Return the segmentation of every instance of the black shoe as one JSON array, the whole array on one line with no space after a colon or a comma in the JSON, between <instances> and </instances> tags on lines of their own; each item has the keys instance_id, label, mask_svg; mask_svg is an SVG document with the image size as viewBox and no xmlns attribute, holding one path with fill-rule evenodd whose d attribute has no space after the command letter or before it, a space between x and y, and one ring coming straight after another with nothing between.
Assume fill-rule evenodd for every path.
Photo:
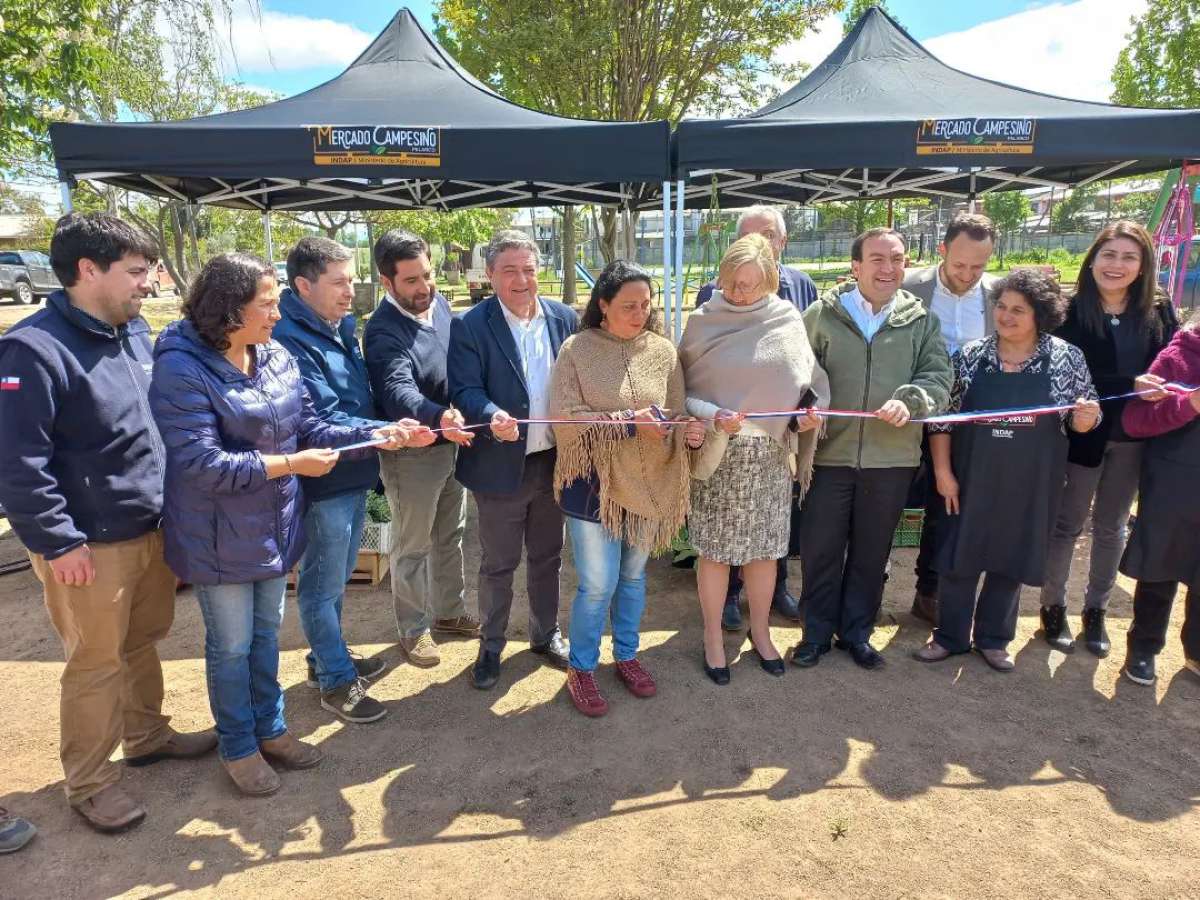
<instances>
[{"instance_id":1,"label":"black shoe","mask_svg":"<svg viewBox=\"0 0 1200 900\"><path fill-rule=\"evenodd\" d=\"M1105 619L1106 611L1102 609L1089 609L1085 608L1082 615L1083 633L1088 651L1100 658L1105 658L1109 655L1111 648L1109 636L1105 627Z\"/></svg>"},{"instance_id":2,"label":"black shoe","mask_svg":"<svg viewBox=\"0 0 1200 900\"><path fill-rule=\"evenodd\" d=\"M765 658L753 647L752 651L758 658L760 666L765 672L774 676L782 676L785 672L785 665L782 658L770 659Z\"/></svg>"},{"instance_id":3,"label":"black shoe","mask_svg":"<svg viewBox=\"0 0 1200 900\"><path fill-rule=\"evenodd\" d=\"M500 653L496 651L491 651L481 648L471 671L471 684L479 690L488 690L495 686L498 681L500 673Z\"/></svg>"},{"instance_id":4,"label":"black shoe","mask_svg":"<svg viewBox=\"0 0 1200 900\"><path fill-rule=\"evenodd\" d=\"M818 643L805 641L797 645L790 653L790 660L793 665L806 668L816 666L819 662L821 656L830 651L830 643Z\"/></svg>"},{"instance_id":5,"label":"black shoe","mask_svg":"<svg viewBox=\"0 0 1200 900\"><path fill-rule=\"evenodd\" d=\"M874 670L885 666L885 659L868 642L850 643L840 639L835 642L837 649L847 651L857 665L867 670Z\"/></svg>"},{"instance_id":6,"label":"black shoe","mask_svg":"<svg viewBox=\"0 0 1200 900\"><path fill-rule=\"evenodd\" d=\"M737 632L742 630L743 624L738 595L735 594L727 597L723 608L721 625L723 629L728 632Z\"/></svg>"},{"instance_id":7,"label":"black shoe","mask_svg":"<svg viewBox=\"0 0 1200 900\"><path fill-rule=\"evenodd\" d=\"M801 622L803 618L798 600L785 591L775 594L772 603L771 610L781 617L793 622Z\"/></svg>"},{"instance_id":8,"label":"black shoe","mask_svg":"<svg viewBox=\"0 0 1200 900\"><path fill-rule=\"evenodd\" d=\"M388 713L385 705L367 695L367 681L363 678L356 678L353 682L339 686L330 691L322 693L321 706L349 723L364 724L374 722L382 718Z\"/></svg>"},{"instance_id":9,"label":"black shoe","mask_svg":"<svg viewBox=\"0 0 1200 900\"><path fill-rule=\"evenodd\" d=\"M1135 655L1131 653L1128 657L1123 671L1128 679L1140 685L1147 686L1152 686L1156 682L1155 660L1153 656Z\"/></svg>"},{"instance_id":10,"label":"black shoe","mask_svg":"<svg viewBox=\"0 0 1200 900\"><path fill-rule=\"evenodd\" d=\"M708 665L706 655L702 652L702 663L705 674L717 685L727 685L730 681L730 670L728 666L718 667L712 667Z\"/></svg>"},{"instance_id":11,"label":"black shoe","mask_svg":"<svg viewBox=\"0 0 1200 900\"><path fill-rule=\"evenodd\" d=\"M381 675L388 666L384 660L376 658L364 658L352 652L351 659L355 669L357 677L373 680ZM313 688L319 688L319 680L315 670L315 664L311 660L307 662L307 671L306 686Z\"/></svg>"},{"instance_id":12,"label":"black shoe","mask_svg":"<svg viewBox=\"0 0 1200 900\"><path fill-rule=\"evenodd\" d=\"M565 670L569 667L569 644L562 636L561 631L556 631L546 643L530 648L532 652L545 657L547 662L553 667Z\"/></svg>"},{"instance_id":13,"label":"black shoe","mask_svg":"<svg viewBox=\"0 0 1200 900\"><path fill-rule=\"evenodd\" d=\"M1066 618L1066 607L1059 606L1043 607L1041 609L1041 618L1044 639L1052 647L1064 653L1073 653L1074 647L1073 639Z\"/></svg>"}]
</instances>

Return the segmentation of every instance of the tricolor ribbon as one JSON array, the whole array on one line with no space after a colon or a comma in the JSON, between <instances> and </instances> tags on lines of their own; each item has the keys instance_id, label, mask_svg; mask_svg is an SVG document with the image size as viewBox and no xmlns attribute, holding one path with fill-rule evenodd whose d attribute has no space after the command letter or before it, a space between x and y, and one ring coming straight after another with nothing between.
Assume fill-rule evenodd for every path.
<instances>
[{"instance_id":1,"label":"tricolor ribbon","mask_svg":"<svg viewBox=\"0 0 1200 900\"><path fill-rule=\"evenodd\" d=\"M908 424L956 424L1021 417L1033 417L1070 411L1076 407L1072 404L963 412L910 419ZM745 419L789 418L809 414L830 418L852 418L873 419L878 418L875 412L856 410L814 408L787 410L757 411L744 414ZM519 425L567 425L590 424L619 426L623 428L633 423L627 419L613 419L605 417L586 418L532 418L511 420ZM340 452L382 445L390 439L374 439L336 448ZM1099 398L1100 403L1155 393L1152 389ZM1179 393L1192 393L1200 388L1176 383L1165 383L1162 388ZM459 426L458 430L471 431L490 427L490 423ZM668 427L687 425L685 421L668 421L660 418L658 424ZM658 417L664 415L661 409L653 406L652 411ZM436 434L449 429L438 428L429 430Z\"/></svg>"}]
</instances>

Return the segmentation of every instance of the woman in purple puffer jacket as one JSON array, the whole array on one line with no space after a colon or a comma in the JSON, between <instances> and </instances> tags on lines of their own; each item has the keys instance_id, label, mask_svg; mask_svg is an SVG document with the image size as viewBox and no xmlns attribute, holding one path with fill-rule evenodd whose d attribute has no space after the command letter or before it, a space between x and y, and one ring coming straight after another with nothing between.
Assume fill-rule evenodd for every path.
<instances>
[{"instance_id":1,"label":"woman in purple puffer jacket","mask_svg":"<svg viewBox=\"0 0 1200 900\"><path fill-rule=\"evenodd\" d=\"M178 577L195 585L206 626L205 658L210 701L217 726L222 764L241 791L253 795L273 793L281 783L264 756L290 769L310 768L322 760L320 750L289 735L284 724L282 691L278 682L278 629L282 619L287 574L305 549L299 476L320 477L330 471L340 455L335 448L367 440L387 439L386 449L403 446L411 431L407 422L370 428L326 425L315 413L292 355L269 337L279 316L276 277L269 264L245 254L224 254L207 262L190 289L182 320L167 327L156 343L150 402L167 451L163 520L167 562Z\"/></svg>"}]
</instances>

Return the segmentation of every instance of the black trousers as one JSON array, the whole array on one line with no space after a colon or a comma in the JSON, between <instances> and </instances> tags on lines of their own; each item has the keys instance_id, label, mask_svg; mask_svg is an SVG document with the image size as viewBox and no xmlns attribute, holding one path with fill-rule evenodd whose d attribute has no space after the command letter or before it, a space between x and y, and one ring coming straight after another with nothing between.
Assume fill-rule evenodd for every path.
<instances>
[{"instance_id":1,"label":"black trousers","mask_svg":"<svg viewBox=\"0 0 1200 900\"><path fill-rule=\"evenodd\" d=\"M939 585L939 576L933 565L940 545L940 527L945 515L945 502L937 490L927 433L922 440L922 463L914 480L908 503L912 507L923 507L925 512L918 554L915 565L916 591L923 594L937 595Z\"/></svg>"},{"instance_id":2,"label":"black trousers","mask_svg":"<svg viewBox=\"0 0 1200 900\"><path fill-rule=\"evenodd\" d=\"M983 588L977 592L981 572L966 576L945 574L941 575L938 599L938 624L933 636L934 641L952 653L968 652L973 644L980 649L1004 649L1015 638L1021 583L1000 573L984 573Z\"/></svg>"},{"instance_id":3,"label":"black trousers","mask_svg":"<svg viewBox=\"0 0 1200 900\"><path fill-rule=\"evenodd\" d=\"M1165 644L1169 620L1174 599L1179 587L1179 582L1154 582L1138 581L1134 595L1134 618L1127 636L1129 653L1156 655L1162 650ZM1200 583L1188 586L1185 596L1185 618L1181 635L1186 658L1200 661Z\"/></svg>"},{"instance_id":4,"label":"black trousers","mask_svg":"<svg viewBox=\"0 0 1200 900\"><path fill-rule=\"evenodd\" d=\"M885 569L894 534L914 474L914 467L870 469L817 466L800 515L801 551L805 613L804 641L827 644L835 635L852 644L868 641L881 603Z\"/></svg>"},{"instance_id":5,"label":"black trousers","mask_svg":"<svg viewBox=\"0 0 1200 900\"><path fill-rule=\"evenodd\" d=\"M522 483L515 493L503 495L475 492L481 550L478 592L478 601L483 645L488 651L503 650L513 597L513 575L520 563L523 549L526 555L526 580L529 605L529 637L532 647L547 643L558 628L559 582L564 535L563 517L553 495L554 451L544 451L526 457Z\"/></svg>"}]
</instances>

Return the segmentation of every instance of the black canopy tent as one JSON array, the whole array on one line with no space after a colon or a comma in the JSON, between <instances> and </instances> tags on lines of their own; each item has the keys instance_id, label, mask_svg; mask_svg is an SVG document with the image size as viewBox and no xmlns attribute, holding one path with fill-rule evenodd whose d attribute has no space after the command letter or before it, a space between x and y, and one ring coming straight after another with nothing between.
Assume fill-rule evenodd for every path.
<instances>
[{"instance_id":1,"label":"black canopy tent","mask_svg":"<svg viewBox=\"0 0 1200 900\"><path fill-rule=\"evenodd\" d=\"M251 109L173 122L52 125L50 134L61 180L85 178L188 202L260 210L293 210L405 208L456 209L470 207L590 203L633 206L659 194L659 186L668 176L669 127L666 122L633 123L580 120L537 112L507 100L469 75L420 25L409 10L401 9L374 42L339 76L307 92Z\"/></svg>"},{"instance_id":2,"label":"black canopy tent","mask_svg":"<svg viewBox=\"0 0 1200 900\"><path fill-rule=\"evenodd\" d=\"M688 206L708 206L714 186L723 205L740 206L763 202L805 202L938 194L964 200L993 191L1039 186L1072 187L1114 175L1127 175L1167 169L1200 151L1200 110L1141 109L1060 98L969 75L939 62L882 10L872 7L821 65L776 100L742 119L682 121L673 136L673 154Z\"/></svg>"}]
</instances>

